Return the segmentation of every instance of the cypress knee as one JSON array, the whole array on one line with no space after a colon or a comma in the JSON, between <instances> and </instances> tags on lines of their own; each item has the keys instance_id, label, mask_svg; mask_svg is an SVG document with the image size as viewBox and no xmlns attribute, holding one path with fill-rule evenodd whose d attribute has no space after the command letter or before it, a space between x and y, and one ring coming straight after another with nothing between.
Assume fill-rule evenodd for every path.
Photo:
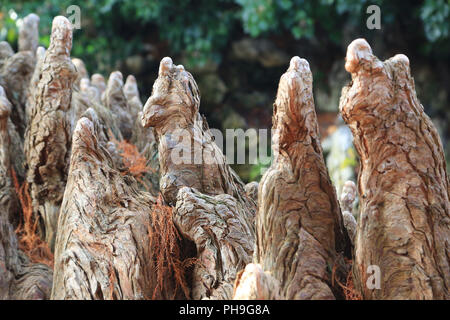
<instances>
[{"instance_id":1,"label":"cypress knee","mask_svg":"<svg viewBox=\"0 0 450 320\"><path fill-rule=\"evenodd\" d=\"M42 63L42 73L35 92L34 101L35 105L30 116L30 123L25 135L25 151L28 168L27 179L31 188L31 195L33 202L33 212L42 222L40 231L53 250L59 211L64 191L68 166L71 141L71 116L70 111L73 83L76 78L76 70L70 58L70 52L72 44L72 25L65 17L59 16L53 20L50 44Z\"/></svg>"},{"instance_id":2,"label":"cypress knee","mask_svg":"<svg viewBox=\"0 0 450 320\"><path fill-rule=\"evenodd\" d=\"M298 57L292 57L288 71L280 79L276 100L274 104L273 127L275 132L272 146L275 153L274 162L262 177L259 187L258 213L256 217L256 247L253 262L260 264L263 270L270 273L280 284L281 297L285 299L335 299L332 286L331 272L337 260L349 246L349 239L343 229L342 218L334 187L332 185L324 161L319 136L319 132L312 91L312 75L307 61Z\"/></svg>"},{"instance_id":3,"label":"cypress knee","mask_svg":"<svg viewBox=\"0 0 450 320\"><path fill-rule=\"evenodd\" d=\"M343 89L340 104L341 115L352 130L355 146L360 157L358 184L361 206L355 245L354 275L356 284L365 299L450 299L450 262L449 258L450 240L450 212L448 179L442 144L436 129L417 98L414 81L410 73L409 59L404 55L399 54L383 62L374 55L370 46L364 39L357 39L350 44L347 51L345 68L352 76L352 82Z\"/></svg>"}]
</instances>

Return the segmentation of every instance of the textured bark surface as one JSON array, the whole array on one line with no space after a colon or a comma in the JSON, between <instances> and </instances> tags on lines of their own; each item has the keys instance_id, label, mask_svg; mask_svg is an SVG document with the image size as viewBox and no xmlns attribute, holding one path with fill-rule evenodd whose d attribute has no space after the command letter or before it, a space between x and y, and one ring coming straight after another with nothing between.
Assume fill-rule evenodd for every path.
<instances>
[{"instance_id":1,"label":"textured bark surface","mask_svg":"<svg viewBox=\"0 0 450 320\"><path fill-rule=\"evenodd\" d=\"M260 265L251 263L246 266L245 269L238 274L235 285L235 290L233 296L233 300L280 300L283 298L281 291L280 282L268 273L263 271Z\"/></svg>"},{"instance_id":2,"label":"textured bark surface","mask_svg":"<svg viewBox=\"0 0 450 320\"><path fill-rule=\"evenodd\" d=\"M65 187L71 142L70 109L73 83L76 78L75 68L70 58L70 52L72 44L72 24L64 17L58 16L53 21L50 45L45 55L42 67L42 72L34 97L35 105L30 116L30 124L26 131L25 142L25 152L28 166L27 179L30 186L33 203L33 212L42 220L41 231L48 245L53 249L59 211Z\"/></svg>"},{"instance_id":3,"label":"textured bark surface","mask_svg":"<svg viewBox=\"0 0 450 320\"><path fill-rule=\"evenodd\" d=\"M331 271L338 257L348 245L348 239L343 231L341 215L334 188L330 181L324 161L318 133L319 132L312 93L312 75L307 61L298 57L293 57L287 72L281 77L276 100L274 105L273 126L275 133L273 148L276 155L272 165L261 179L259 190L259 209L256 219L256 245L254 261L261 264L263 270L271 273L280 283L282 296L286 299L335 299L331 286Z\"/></svg>"},{"instance_id":4,"label":"textured bark surface","mask_svg":"<svg viewBox=\"0 0 450 320\"><path fill-rule=\"evenodd\" d=\"M343 186L341 195L340 200L341 209L343 218L343 223L349 237L353 246L357 227L357 222L353 214L353 204L355 200L357 191L355 183L352 181L346 181Z\"/></svg>"},{"instance_id":5,"label":"textured bark surface","mask_svg":"<svg viewBox=\"0 0 450 320\"><path fill-rule=\"evenodd\" d=\"M151 229L150 216L155 199L149 194L136 191L136 183L116 170L108 152L103 148L99 136L100 123L91 108L90 113L79 120L74 131L70 170L59 222L55 253L55 272L52 299L142 299L152 297L156 284L156 268L152 260L149 233ZM156 299L170 296L170 290L156 294Z\"/></svg>"},{"instance_id":6,"label":"textured bark surface","mask_svg":"<svg viewBox=\"0 0 450 320\"><path fill-rule=\"evenodd\" d=\"M11 104L7 98L4 89L0 85L0 209L0 216L4 218L8 222L16 221L18 209L18 203L11 177L11 148L10 150L11 141L8 129L8 121L12 108Z\"/></svg>"},{"instance_id":7,"label":"textured bark surface","mask_svg":"<svg viewBox=\"0 0 450 320\"><path fill-rule=\"evenodd\" d=\"M166 202L171 205L175 205L178 190L185 186L194 188L207 195L230 194L241 203L245 210L246 219L253 220L256 206L255 202L245 194L244 185L238 176L228 165L222 152L214 142L205 119L199 115L200 95L197 85L191 74L185 70L182 65L176 66L169 57L161 59L158 77L153 86L152 94L146 103L142 115L142 126L147 127L154 127L156 136L159 143L158 147L161 177L160 182L160 188Z\"/></svg>"},{"instance_id":8,"label":"textured bark surface","mask_svg":"<svg viewBox=\"0 0 450 320\"><path fill-rule=\"evenodd\" d=\"M5 60L0 73L1 82L13 107L11 114L11 119L20 135L23 136L25 129L26 120L25 113L26 104L28 96L28 88L35 66L35 54L30 51L22 51L17 53Z\"/></svg>"},{"instance_id":9,"label":"textured bark surface","mask_svg":"<svg viewBox=\"0 0 450 320\"><path fill-rule=\"evenodd\" d=\"M340 106L343 117L352 130L355 146L361 159L358 185L361 202L361 210L356 241L354 268L355 280L365 299L450 299L450 221L449 188L442 143L434 126L416 96L413 78L410 74L409 59L403 55L397 55L383 63L374 56L368 43L363 39L357 39L348 46L345 69L352 74L352 83L343 89ZM370 290L366 285L366 271L369 265L379 266L381 273L381 286L379 290Z\"/></svg>"},{"instance_id":10,"label":"textured bark surface","mask_svg":"<svg viewBox=\"0 0 450 320\"><path fill-rule=\"evenodd\" d=\"M134 125L131 139L131 143L136 146L138 150L146 159L146 166L153 169L146 172L141 179L140 184L147 190L156 196L159 192L159 169L158 146L154 133L154 128L144 128L141 123L141 120L143 105L140 99L136 80L134 76L129 75L126 80L124 87L124 93L134 121Z\"/></svg>"},{"instance_id":11,"label":"textured bark surface","mask_svg":"<svg viewBox=\"0 0 450 320\"><path fill-rule=\"evenodd\" d=\"M97 88L99 92L99 93L101 97L104 93L106 89L106 85L105 78L100 74L96 73L91 76L91 85Z\"/></svg>"},{"instance_id":12,"label":"textured bark surface","mask_svg":"<svg viewBox=\"0 0 450 320\"><path fill-rule=\"evenodd\" d=\"M245 185L245 190L247 195L256 202L258 201L258 193L259 183L254 181Z\"/></svg>"},{"instance_id":13,"label":"textured bark surface","mask_svg":"<svg viewBox=\"0 0 450 320\"><path fill-rule=\"evenodd\" d=\"M2 87L0 87L0 300L11 299L48 299L50 295L51 284L52 280L52 271L46 265L40 264L31 264L28 258L18 248L18 244L16 235L14 231L12 221L15 220L18 213L18 201L15 193L11 176L11 167L10 140L7 126L8 118L12 108L11 103L7 100L6 95Z\"/></svg>"},{"instance_id":14,"label":"textured bark surface","mask_svg":"<svg viewBox=\"0 0 450 320\"><path fill-rule=\"evenodd\" d=\"M36 91L41 76L42 70L42 66L44 59L46 51L44 47L38 47L36 51L36 64L31 78L29 84L28 90L28 94L25 111L26 123L27 127L29 124L30 118L33 111L32 111L35 105L35 101L34 99L36 95Z\"/></svg>"},{"instance_id":15,"label":"textured bark surface","mask_svg":"<svg viewBox=\"0 0 450 320\"><path fill-rule=\"evenodd\" d=\"M123 89L123 85L124 87L122 72L116 71L111 73L108 82L104 96L102 97L103 105L107 107L110 111L115 119L119 127L124 139L129 140L131 139L133 127L132 115L131 115Z\"/></svg>"},{"instance_id":16,"label":"textured bark surface","mask_svg":"<svg viewBox=\"0 0 450 320\"><path fill-rule=\"evenodd\" d=\"M140 99L136 78L132 75L129 75L127 78L123 87L123 91L127 101L128 108L130 112L133 125L138 119L138 114L142 111L143 105Z\"/></svg>"},{"instance_id":17,"label":"textured bark surface","mask_svg":"<svg viewBox=\"0 0 450 320\"><path fill-rule=\"evenodd\" d=\"M9 43L5 41L1 41L0 44L0 67L3 65L4 61L10 57L15 53Z\"/></svg>"},{"instance_id":18,"label":"textured bark surface","mask_svg":"<svg viewBox=\"0 0 450 320\"><path fill-rule=\"evenodd\" d=\"M77 58L72 58L72 62L74 65L77 71L77 78L74 83L75 86L79 87L81 79L89 79L89 76L86 68L84 63L81 59Z\"/></svg>"},{"instance_id":19,"label":"textured bark surface","mask_svg":"<svg viewBox=\"0 0 450 320\"><path fill-rule=\"evenodd\" d=\"M193 299L232 299L233 286L238 272L251 262L255 238L253 225L245 218L246 214L245 210L239 202L230 195L224 194L213 197L203 194L193 189L185 187L179 191L173 218L175 224L183 236L196 244L198 260L194 266L191 295Z\"/></svg>"}]
</instances>

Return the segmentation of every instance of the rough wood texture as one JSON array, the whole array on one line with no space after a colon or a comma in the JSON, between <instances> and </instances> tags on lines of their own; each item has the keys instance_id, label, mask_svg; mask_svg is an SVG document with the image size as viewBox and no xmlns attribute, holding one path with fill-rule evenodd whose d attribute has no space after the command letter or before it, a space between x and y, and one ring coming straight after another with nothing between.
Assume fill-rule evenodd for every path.
<instances>
[{"instance_id":1,"label":"rough wood texture","mask_svg":"<svg viewBox=\"0 0 450 320\"><path fill-rule=\"evenodd\" d=\"M258 201L258 193L259 183L254 181L245 185L245 190L247 195L256 202Z\"/></svg>"},{"instance_id":2,"label":"rough wood texture","mask_svg":"<svg viewBox=\"0 0 450 320\"><path fill-rule=\"evenodd\" d=\"M251 262L255 237L253 225L245 218L246 214L245 210L239 202L230 195L224 194L213 197L208 196L188 187L183 187L179 192L173 218L175 224L184 237L194 242L196 246L198 260L195 265L193 273L193 285L191 293L193 299L232 299L233 285L238 272Z\"/></svg>"},{"instance_id":3,"label":"rough wood texture","mask_svg":"<svg viewBox=\"0 0 450 320\"><path fill-rule=\"evenodd\" d=\"M355 146L361 159L358 185L361 202L361 210L356 241L354 268L355 280L365 299L450 299L450 220L449 185L442 144L437 131L416 96L413 78L410 74L409 59L403 55L397 55L383 63L374 56L368 43L363 39L357 39L348 46L345 69L352 74L352 83L343 89L340 106L343 118L352 130ZM370 290L366 285L366 271L369 265L379 266L381 273L381 289Z\"/></svg>"},{"instance_id":4,"label":"rough wood texture","mask_svg":"<svg viewBox=\"0 0 450 320\"><path fill-rule=\"evenodd\" d=\"M235 291L233 295L233 300L281 300L282 298L281 290L279 281L273 277L268 272L264 272L259 264L255 264L251 263L246 266L245 269L238 274L235 285Z\"/></svg>"},{"instance_id":5,"label":"rough wood texture","mask_svg":"<svg viewBox=\"0 0 450 320\"><path fill-rule=\"evenodd\" d=\"M59 211L64 191L68 166L71 141L70 110L73 83L76 78L75 68L70 58L70 52L72 44L72 24L64 17L58 16L53 21L50 45L43 60L41 77L35 92L35 106L32 111L29 127L27 129L25 139L25 151L28 167L27 180L31 188L31 195L33 202L33 212L42 220L41 231L47 243L53 249Z\"/></svg>"},{"instance_id":6,"label":"rough wood texture","mask_svg":"<svg viewBox=\"0 0 450 320\"><path fill-rule=\"evenodd\" d=\"M132 113L132 117L134 124L131 140L131 143L136 146L138 151L146 158L146 166L152 169L145 173L142 178L140 184L147 190L156 196L159 192L159 169L158 146L154 133L154 129L150 127L145 129L141 124L141 120L143 105L140 99L139 93L136 80L133 75L129 75L126 80L124 87L124 93L127 100L127 103Z\"/></svg>"},{"instance_id":7,"label":"rough wood texture","mask_svg":"<svg viewBox=\"0 0 450 320\"><path fill-rule=\"evenodd\" d=\"M26 124L28 127L35 103L34 99L36 94L36 90L41 76L42 70L42 66L44 59L46 51L44 47L38 47L36 51L36 65L29 83L28 91L28 95L27 99L25 112L26 120Z\"/></svg>"},{"instance_id":8,"label":"rough wood texture","mask_svg":"<svg viewBox=\"0 0 450 320\"><path fill-rule=\"evenodd\" d=\"M0 209L0 216L6 219L4 221L11 222L16 220L18 211L18 203L11 177L11 140L9 134L8 125L9 116L13 107L7 98L4 89L0 85Z\"/></svg>"},{"instance_id":9,"label":"rough wood texture","mask_svg":"<svg viewBox=\"0 0 450 320\"><path fill-rule=\"evenodd\" d=\"M108 153L102 148L98 137L99 123L97 119L82 117L78 122L74 132L70 171L58 226L59 230L55 250L55 272L52 299L142 299L151 296L154 267L150 261L148 229L150 212L153 198L140 197L129 182L115 169ZM96 113L90 113L91 118Z\"/></svg>"},{"instance_id":10,"label":"rough wood texture","mask_svg":"<svg viewBox=\"0 0 450 320\"><path fill-rule=\"evenodd\" d=\"M6 95L2 87L0 87L0 300L11 299L48 299L50 295L52 276L52 271L46 266L42 264L31 264L28 258L19 250L16 235L13 228L12 221L16 219L19 207L11 176L11 165L10 140L7 125L8 118L12 108L11 103L7 100Z\"/></svg>"},{"instance_id":11,"label":"rough wood texture","mask_svg":"<svg viewBox=\"0 0 450 320\"><path fill-rule=\"evenodd\" d=\"M123 91L127 101L128 108L130 112L133 125L138 119L138 114L142 111L143 105L140 99L136 78L132 75L129 75L127 78L123 87Z\"/></svg>"},{"instance_id":12,"label":"rough wood texture","mask_svg":"<svg viewBox=\"0 0 450 320\"><path fill-rule=\"evenodd\" d=\"M274 162L262 178L259 187L259 209L256 219L256 246L254 258L255 263L260 263L264 271L268 271L280 282L282 298L287 299L335 299L331 286L331 271L337 259L348 245L349 239L343 231L341 215L334 188L330 181L324 161L319 138L319 133L312 92L312 75L307 61L298 57L292 57L288 71L281 77L274 108L273 125L275 132L273 147L276 154Z\"/></svg>"},{"instance_id":13,"label":"rough wood texture","mask_svg":"<svg viewBox=\"0 0 450 320\"><path fill-rule=\"evenodd\" d=\"M22 136L25 130L26 121L25 112L26 104L28 96L28 86L34 70L35 62L34 52L28 51L21 51L16 53L4 61L0 74L1 79L0 83L4 88L10 101L13 105L13 109L11 113L11 119L20 135Z\"/></svg>"},{"instance_id":14,"label":"rough wood texture","mask_svg":"<svg viewBox=\"0 0 450 320\"><path fill-rule=\"evenodd\" d=\"M133 126L132 115L131 115L123 89L123 85L124 87L122 72L116 71L111 73L108 82L105 93L102 99L103 105L107 107L110 111L115 119L119 127L124 139L129 140L131 139Z\"/></svg>"},{"instance_id":15,"label":"rough wood texture","mask_svg":"<svg viewBox=\"0 0 450 320\"><path fill-rule=\"evenodd\" d=\"M357 224L355 217L353 215L353 203L355 200L357 191L355 183L352 181L346 181L343 186L341 195L340 200L341 209L343 218L343 223L346 230L353 245L354 243L354 239L356 234Z\"/></svg>"},{"instance_id":16,"label":"rough wood texture","mask_svg":"<svg viewBox=\"0 0 450 320\"><path fill-rule=\"evenodd\" d=\"M207 195L229 194L238 200L245 209L246 219L253 220L256 206L255 202L246 195L243 183L234 171L227 165L223 153L214 142L206 121L199 115L200 94L196 83L191 74L185 70L182 65L176 66L169 57L161 59L158 77L153 86L152 94L146 103L142 115L142 126L147 127L154 127L156 136L159 143L158 147L161 177L160 182L160 188L166 202L171 205L176 204L176 197L179 189L185 186L194 188ZM176 156L180 158L175 161Z\"/></svg>"}]
</instances>

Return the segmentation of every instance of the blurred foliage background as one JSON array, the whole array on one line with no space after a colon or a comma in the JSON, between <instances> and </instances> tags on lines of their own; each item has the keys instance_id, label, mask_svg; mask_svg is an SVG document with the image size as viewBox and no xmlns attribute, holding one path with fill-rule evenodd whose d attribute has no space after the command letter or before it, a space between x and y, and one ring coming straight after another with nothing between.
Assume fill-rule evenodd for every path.
<instances>
[{"instance_id":1,"label":"blurred foliage background","mask_svg":"<svg viewBox=\"0 0 450 320\"><path fill-rule=\"evenodd\" d=\"M350 78L343 68L346 46L355 38L364 37L371 43L374 53L384 60L397 53L404 53L409 57L419 96L427 112L435 122L446 145L450 136L448 94L450 87L449 58L450 0L399 1L369 0L184 0L147 1L143 0L93 0L79 1L69 0L15 1L3 0L0 6L0 41L7 40L13 47L17 46L18 26L24 16L32 12L40 16L40 43L47 47L52 18L57 15L70 15L66 10L71 5L78 5L81 10L81 29L75 31L72 56L83 59L90 73L99 72L106 76L112 71L118 69L126 75L132 73L137 77L143 101L150 95L160 59L168 55L191 71L198 82L202 95L201 111L207 116L212 128L269 128L271 124L272 106L280 76L286 70L291 56L298 55L309 60L314 77L314 91L326 154L332 151L333 145L331 137L342 125L337 116L340 90ZM370 30L366 27L367 7L374 4L381 8L381 30ZM245 180L257 179L261 173L262 164L238 167L238 171ZM346 164L355 162L353 158L343 160Z\"/></svg>"}]
</instances>

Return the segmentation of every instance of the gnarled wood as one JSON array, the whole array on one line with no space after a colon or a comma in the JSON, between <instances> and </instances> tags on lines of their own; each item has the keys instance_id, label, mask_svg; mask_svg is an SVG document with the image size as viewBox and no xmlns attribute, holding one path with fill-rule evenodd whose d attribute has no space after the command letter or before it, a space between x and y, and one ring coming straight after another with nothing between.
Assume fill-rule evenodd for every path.
<instances>
[{"instance_id":1,"label":"gnarled wood","mask_svg":"<svg viewBox=\"0 0 450 320\"><path fill-rule=\"evenodd\" d=\"M0 300L9 299L49 299L52 279L52 271L46 266L42 264L31 264L28 258L18 248L17 238L13 228L12 221L17 220L18 208L18 201L15 193L11 176L11 157L10 140L7 125L12 106L6 97L5 91L0 85Z\"/></svg>"},{"instance_id":2,"label":"gnarled wood","mask_svg":"<svg viewBox=\"0 0 450 320\"><path fill-rule=\"evenodd\" d=\"M102 98L103 105L109 109L119 127L124 139L129 140L131 139L132 131L133 127L132 116L126 100L125 95L123 91L123 85L124 87L122 72L116 71L110 74L107 85L106 90Z\"/></svg>"},{"instance_id":3,"label":"gnarled wood","mask_svg":"<svg viewBox=\"0 0 450 320\"><path fill-rule=\"evenodd\" d=\"M245 208L234 198L226 193L214 197L208 196L190 188L185 187L179 190L173 218L175 224L183 236L196 244L198 260L193 271L193 285L191 294L193 299L232 299L233 285L238 272L251 262L255 237L253 225L246 219Z\"/></svg>"},{"instance_id":4,"label":"gnarled wood","mask_svg":"<svg viewBox=\"0 0 450 320\"><path fill-rule=\"evenodd\" d=\"M340 200L341 209L343 218L343 223L349 237L353 245L354 243L354 239L356 234L357 224L356 220L352 213L353 211L353 203L355 200L357 191L355 183L352 181L346 181L343 186L341 195Z\"/></svg>"},{"instance_id":5,"label":"gnarled wood","mask_svg":"<svg viewBox=\"0 0 450 320\"><path fill-rule=\"evenodd\" d=\"M259 188L259 209L256 219L256 246L254 258L255 263L261 264L263 270L268 272L281 283L281 296L285 299L334 299L331 281L331 271L338 258L348 245L349 240L344 233L339 205L325 165L319 138L319 133L312 92L312 75L307 61L298 57L292 57L288 71L281 77L274 108L273 127L275 134L273 148L276 155L273 164L262 177Z\"/></svg>"},{"instance_id":6,"label":"gnarled wood","mask_svg":"<svg viewBox=\"0 0 450 320\"><path fill-rule=\"evenodd\" d=\"M442 144L437 131L416 96L413 78L410 74L409 59L402 54L383 62L373 55L370 45L363 39L357 39L348 46L345 69L352 74L352 82L342 90L340 109L344 119L351 129L354 137L354 143L361 159L358 185L361 202L361 211L356 239L354 269L355 281L365 299L450 299L450 218L449 185ZM381 274L380 289L371 289L366 286L367 268L372 265L379 266Z\"/></svg>"},{"instance_id":7,"label":"gnarled wood","mask_svg":"<svg viewBox=\"0 0 450 320\"><path fill-rule=\"evenodd\" d=\"M73 83L76 78L76 70L70 58L70 52L72 44L72 24L64 17L58 16L53 21L50 45L45 55L42 67L42 74L35 92L34 101L35 105L30 116L30 123L25 136L25 151L28 167L27 180L30 185L33 204L33 212L42 220L41 231L47 243L53 249L59 211L64 191L68 166L71 140L71 116L70 111Z\"/></svg>"},{"instance_id":8,"label":"gnarled wood","mask_svg":"<svg viewBox=\"0 0 450 320\"><path fill-rule=\"evenodd\" d=\"M151 245L149 233L153 232L150 216L155 199L149 194L137 191L137 186L134 180L116 170L108 152L102 145L101 125L93 109L89 109L85 116L79 120L74 131L70 169L59 221L55 253L55 273L51 299L128 299L169 298L173 292L174 279L164 279L164 286L155 293L156 282L156 263L151 252L156 249Z\"/></svg>"},{"instance_id":9,"label":"gnarled wood","mask_svg":"<svg viewBox=\"0 0 450 320\"><path fill-rule=\"evenodd\" d=\"M35 54L39 44L39 24L40 18L36 14L32 13L24 18L21 26L19 32L18 47L18 51L29 51L33 54Z\"/></svg>"},{"instance_id":10,"label":"gnarled wood","mask_svg":"<svg viewBox=\"0 0 450 320\"><path fill-rule=\"evenodd\" d=\"M197 85L191 74L185 70L182 65L176 66L169 57L161 59L158 77L153 86L152 94L146 103L142 115L142 126L147 127L154 127L156 136L159 143L158 148L161 174L160 187L165 200L171 205L175 204L178 190L185 186L192 187L207 195L229 194L238 200L245 209L246 219L253 220L255 211L255 202L246 195L244 185L238 176L228 165L222 152L214 142L205 119L199 115L200 95Z\"/></svg>"}]
</instances>

